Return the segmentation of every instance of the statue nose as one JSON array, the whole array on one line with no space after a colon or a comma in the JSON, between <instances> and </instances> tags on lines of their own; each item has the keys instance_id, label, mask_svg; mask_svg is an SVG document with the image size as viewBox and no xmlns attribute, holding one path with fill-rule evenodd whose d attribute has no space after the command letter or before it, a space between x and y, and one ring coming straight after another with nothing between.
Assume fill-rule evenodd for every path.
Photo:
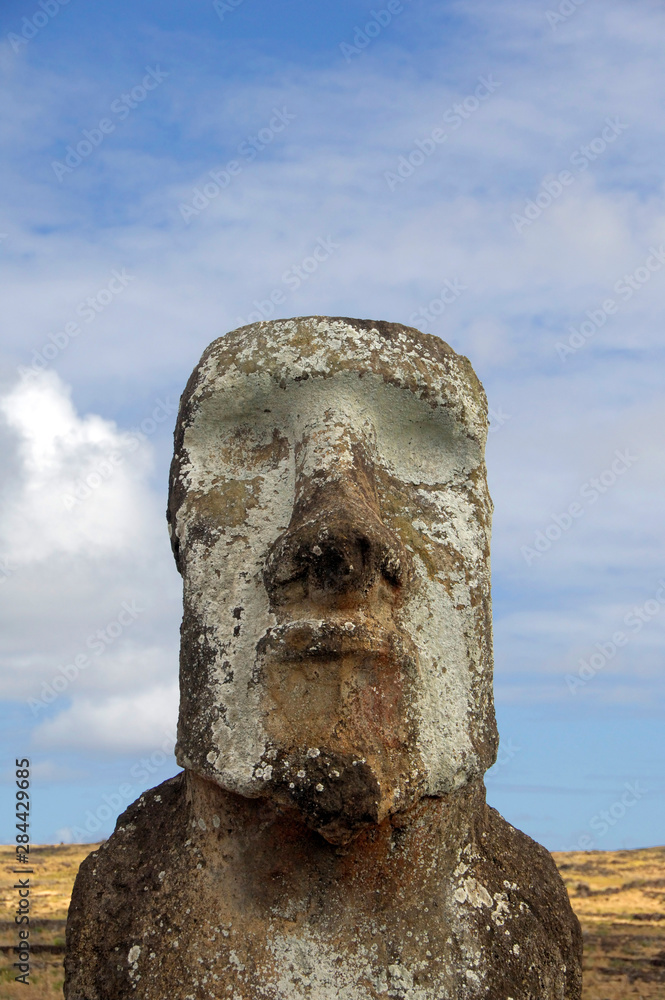
<instances>
[{"instance_id":1,"label":"statue nose","mask_svg":"<svg viewBox=\"0 0 665 1000\"><path fill-rule=\"evenodd\" d=\"M271 547L264 570L266 588L275 604L281 604L293 598L323 599L340 595L364 595L380 579L397 591L403 586L411 566L408 554L398 537L382 521L378 511L358 486L352 482L335 481L315 488L296 503L290 525Z\"/></svg>"}]
</instances>

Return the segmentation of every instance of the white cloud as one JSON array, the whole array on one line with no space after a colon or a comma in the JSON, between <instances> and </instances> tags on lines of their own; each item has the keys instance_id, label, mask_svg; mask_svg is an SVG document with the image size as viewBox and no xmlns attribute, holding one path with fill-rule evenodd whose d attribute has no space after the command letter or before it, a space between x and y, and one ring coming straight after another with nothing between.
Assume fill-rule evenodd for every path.
<instances>
[{"instance_id":1,"label":"white cloud","mask_svg":"<svg viewBox=\"0 0 665 1000\"><path fill-rule=\"evenodd\" d=\"M55 784L72 783L86 777L86 772L83 768L67 766L49 759L32 762L30 770L31 778L33 783L45 785L50 784Z\"/></svg>"},{"instance_id":2,"label":"white cloud","mask_svg":"<svg viewBox=\"0 0 665 1000\"><path fill-rule=\"evenodd\" d=\"M113 696L100 701L80 698L69 708L59 714L55 719L39 724L34 734L35 746L52 751L56 749L101 752L122 755L133 753L150 753L158 750L168 743L171 749L175 742L175 726L177 717L178 691L176 683L166 686L155 686L150 691L135 695L130 694Z\"/></svg>"},{"instance_id":3,"label":"white cloud","mask_svg":"<svg viewBox=\"0 0 665 1000\"><path fill-rule=\"evenodd\" d=\"M69 391L55 372L45 372L23 380L0 401L0 407L8 425L17 434L19 455L22 465L22 478L0 521L2 548L10 560L19 564L38 562L56 554L79 555L88 557L119 552L144 545L153 503L144 483L150 467L147 451L138 437L120 433L114 423L94 415L79 418L72 404ZM148 535L154 535L150 525Z\"/></svg>"},{"instance_id":4,"label":"white cloud","mask_svg":"<svg viewBox=\"0 0 665 1000\"><path fill-rule=\"evenodd\" d=\"M153 461L148 439L121 431L116 424L95 414L78 415L69 389L53 371L23 380L0 399L0 409L8 427L16 474L0 505L0 551L5 555L2 616L4 642L0 678L1 696L30 706L42 746L63 747L69 738L76 746L113 754L121 747L149 746L157 721L175 720L179 602L179 581L172 564L162 506L149 481Z\"/></svg>"},{"instance_id":5,"label":"white cloud","mask_svg":"<svg viewBox=\"0 0 665 1000\"><path fill-rule=\"evenodd\" d=\"M130 624L116 640L107 630L118 621L118 617L102 623L100 629L90 629L89 634L65 656L55 656L51 650L36 651L6 660L0 675L0 698L21 701L29 705L33 717L42 718L74 697L94 695L98 697L124 691L137 693L146 691L174 675L177 662L177 650L166 645L150 646L146 631L135 641L136 627L120 605L118 611L124 621L130 620ZM135 603L143 615L149 612L147 607ZM101 631L103 639L98 638Z\"/></svg>"}]
</instances>

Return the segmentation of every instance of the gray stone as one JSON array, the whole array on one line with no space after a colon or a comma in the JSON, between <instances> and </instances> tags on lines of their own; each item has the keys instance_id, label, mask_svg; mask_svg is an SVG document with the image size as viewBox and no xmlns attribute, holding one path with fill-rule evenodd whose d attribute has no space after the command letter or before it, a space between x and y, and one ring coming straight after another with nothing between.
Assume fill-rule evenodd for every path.
<instances>
[{"instance_id":1,"label":"gray stone","mask_svg":"<svg viewBox=\"0 0 665 1000\"><path fill-rule=\"evenodd\" d=\"M84 862L76 882L68 922L65 996L70 1000L202 1000L210 997L369 1000L381 996L427 1000L578 1000L581 994L581 931L550 855L485 805L483 774L496 758L497 737L493 706L489 545L491 509L483 460L488 414L484 393L468 362L437 338L391 323L313 317L255 324L218 339L207 349L183 393L176 431L168 514L172 543L184 586L177 758L185 773L146 793L119 818L114 836Z\"/></svg>"}]
</instances>

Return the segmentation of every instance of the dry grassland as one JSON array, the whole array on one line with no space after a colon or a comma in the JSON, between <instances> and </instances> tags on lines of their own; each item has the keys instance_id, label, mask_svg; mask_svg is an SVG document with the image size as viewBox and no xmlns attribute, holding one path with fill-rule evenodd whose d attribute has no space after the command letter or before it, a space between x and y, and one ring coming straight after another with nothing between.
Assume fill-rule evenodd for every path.
<instances>
[{"instance_id":1,"label":"dry grassland","mask_svg":"<svg viewBox=\"0 0 665 1000\"><path fill-rule=\"evenodd\" d=\"M554 857L568 890L572 905L581 923L584 936L584 1000L665 1000L665 847L631 851L555 853Z\"/></svg>"},{"instance_id":2,"label":"dry grassland","mask_svg":"<svg viewBox=\"0 0 665 1000\"><path fill-rule=\"evenodd\" d=\"M585 948L584 1000L665 1000L665 847L637 851L558 853L554 856L583 929ZM10 949L16 944L14 874L14 853L11 847L0 847L0 865L3 875L0 892L0 1000L62 1000L63 962L66 913L76 872L81 860L98 845L62 845L31 848L32 876L31 943L33 947L31 986L27 993L23 984L15 983L12 963L17 959Z\"/></svg>"}]
</instances>

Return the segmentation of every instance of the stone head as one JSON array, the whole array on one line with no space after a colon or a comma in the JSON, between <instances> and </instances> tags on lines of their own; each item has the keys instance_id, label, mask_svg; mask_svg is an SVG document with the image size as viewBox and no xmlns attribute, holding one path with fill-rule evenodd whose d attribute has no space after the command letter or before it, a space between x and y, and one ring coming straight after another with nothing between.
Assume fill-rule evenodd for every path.
<instances>
[{"instance_id":1,"label":"stone head","mask_svg":"<svg viewBox=\"0 0 665 1000\"><path fill-rule=\"evenodd\" d=\"M489 545L491 512L484 462L487 416L485 395L468 361L437 338L397 324L338 318L309 317L257 323L228 334L208 346L181 399L171 476L168 516L173 549L184 585L177 756L180 765L238 795L267 798L299 816L332 843L345 843L361 829L407 808L423 796L442 796L481 776L494 761L497 740L493 706Z\"/></svg>"}]
</instances>

